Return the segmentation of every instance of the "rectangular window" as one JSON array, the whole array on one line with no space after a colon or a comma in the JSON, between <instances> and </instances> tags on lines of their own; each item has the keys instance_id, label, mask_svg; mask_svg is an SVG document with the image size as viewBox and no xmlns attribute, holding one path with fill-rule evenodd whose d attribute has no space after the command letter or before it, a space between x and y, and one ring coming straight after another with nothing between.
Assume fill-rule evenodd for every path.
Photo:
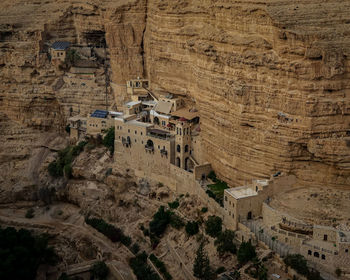
<instances>
[{"instance_id":1,"label":"rectangular window","mask_svg":"<svg viewBox=\"0 0 350 280\"><path fill-rule=\"evenodd\" d=\"M327 241L328 237L325 233L324 237L324 241Z\"/></svg>"}]
</instances>

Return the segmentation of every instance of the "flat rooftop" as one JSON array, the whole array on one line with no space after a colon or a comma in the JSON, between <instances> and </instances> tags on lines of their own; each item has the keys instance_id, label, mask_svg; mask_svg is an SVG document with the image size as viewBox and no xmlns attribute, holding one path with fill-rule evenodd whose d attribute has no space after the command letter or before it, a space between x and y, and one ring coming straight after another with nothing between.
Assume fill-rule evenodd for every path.
<instances>
[{"instance_id":1,"label":"flat rooftop","mask_svg":"<svg viewBox=\"0 0 350 280\"><path fill-rule=\"evenodd\" d=\"M248 186L241 186L241 187L226 189L225 188L225 192L226 192L233 196L234 198L239 199L240 199L252 196L256 196L257 194L257 192Z\"/></svg>"},{"instance_id":2,"label":"flat rooftop","mask_svg":"<svg viewBox=\"0 0 350 280\"><path fill-rule=\"evenodd\" d=\"M132 101L125 103L125 106L130 107L141 104L141 101Z\"/></svg>"},{"instance_id":3,"label":"flat rooftop","mask_svg":"<svg viewBox=\"0 0 350 280\"><path fill-rule=\"evenodd\" d=\"M127 123L135 126L146 127L152 127L153 125L154 124L142 122L134 119L134 120L127 121Z\"/></svg>"}]
</instances>

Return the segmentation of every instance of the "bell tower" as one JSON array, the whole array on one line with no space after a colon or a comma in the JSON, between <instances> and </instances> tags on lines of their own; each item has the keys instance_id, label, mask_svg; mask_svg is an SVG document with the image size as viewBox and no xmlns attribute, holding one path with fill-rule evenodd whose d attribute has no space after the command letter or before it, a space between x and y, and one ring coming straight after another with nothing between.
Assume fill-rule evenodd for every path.
<instances>
[{"instance_id":1,"label":"bell tower","mask_svg":"<svg viewBox=\"0 0 350 280\"><path fill-rule=\"evenodd\" d=\"M177 120L175 130L175 165L179 167L184 169L189 170L190 153L191 143L191 124L188 120L184 118L181 118Z\"/></svg>"}]
</instances>

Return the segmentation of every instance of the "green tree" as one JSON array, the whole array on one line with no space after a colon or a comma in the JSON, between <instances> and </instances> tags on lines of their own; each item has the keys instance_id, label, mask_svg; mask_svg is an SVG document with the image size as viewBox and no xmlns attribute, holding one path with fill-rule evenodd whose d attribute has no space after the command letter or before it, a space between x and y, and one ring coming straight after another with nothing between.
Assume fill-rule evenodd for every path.
<instances>
[{"instance_id":1,"label":"green tree","mask_svg":"<svg viewBox=\"0 0 350 280\"><path fill-rule=\"evenodd\" d=\"M42 235L34 236L30 231L23 229L17 230L12 227L9 227L4 229L0 229L0 279L8 280L17 279L26 280L35 279L37 270L40 264L56 265L58 258L52 247L48 247L48 235Z\"/></svg>"},{"instance_id":2,"label":"green tree","mask_svg":"<svg viewBox=\"0 0 350 280\"><path fill-rule=\"evenodd\" d=\"M188 235L191 236L197 234L199 231L199 227L198 222L194 221L191 221L187 222L185 229Z\"/></svg>"},{"instance_id":3,"label":"green tree","mask_svg":"<svg viewBox=\"0 0 350 280\"><path fill-rule=\"evenodd\" d=\"M225 230L224 232L220 233L220 234L217 238L214 243L217 247L217 250L221 256L225 253L228 252L235 254L236 252L236 246L233 242L235 235L235 234L233 231L229 230Z\"/></svg>"},{"instance_id":4,"label":"green tree","mask_svg":"<svg viewBox=\"0 0 350 280\"><path fill-rule=\"evenodd\" d=\"M102 141L102 144L108 148L112 155L114 153L114 149L115 133L115 129L116 128L112 127L108 129L107 132Z\"/></svg>"},{"instance_id":5,"label":"green tree","mask_svg":"<svg viewBox=\"0 0 350 280\"><path fill-rule=\"evenodd\" d=\"M208 280L215 279L215 274L210 266L210 262L207 254L204 249L204 244L205 243L201 242L198 249L196 253L196 256L193 267L193 275L197 278L203 280Z\"/></svg>"},{"instance_id":6,"label":"green tree","mask_svg":"<svg viewBox=\"0 0 350 280\"><path fill-rule=\"evenodd\" d=\"M222 230L222 220L220 217L216 216L209 216L207 221L205 223L205 229L207 234L212 237L218 237Z\"/></svg>"},{"instance_id":7,"label":"green tree","mask_svg":"<svg viewBox=\"0 0 350 280\"><path fill-rule=\"evenodd\" d=\"M155 235L155 236L159 237L163 234L171 220L172 212L167 210L166 212L164 206L160 206L157 212L154 214L153 219L149 224L150 232L150 233Z\"/></svg>"},{"instance_id":8,"label":"green tree","mask_svg":"<svg viewBox=\"0 0 350 280\"><path fill-rule=\"evenodd\" d=\"M255 248L250 242L242 242L237 253L237 258L239 262L239 263L244 264L256 257L256 253Z\"/></svg>"},{"instance_id":9,"label":"green tree","mask_svg":"<svg viewBox=\"0 0 350 280\"><path fill-rule=\"evenodd\" d=\"M105 263L106 262L100 261L93 265L93 266L91 270L91 273L94 278L95 279L102 280L106 279L109 273L109 269Z\"/></svg>"}]
</instances>

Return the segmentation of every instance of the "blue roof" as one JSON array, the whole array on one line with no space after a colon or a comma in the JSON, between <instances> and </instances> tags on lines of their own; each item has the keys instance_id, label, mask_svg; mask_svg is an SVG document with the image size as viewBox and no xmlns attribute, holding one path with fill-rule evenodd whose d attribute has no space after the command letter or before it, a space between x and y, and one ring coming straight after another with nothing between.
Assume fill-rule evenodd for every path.
<instances>
[{"instance_id":1,"label":"blue roof","mask_svg":"<svg viewBox=\"0 0 350 280\"><path fill-rule=\"evenodd\" d=\"M106 118L108 114L108 111L102 110L95 110L91 115L91 117L100 118Z\"/></svg>"},{"instance_id":2,"label":"blue roof","mask_svg":"<svg viewBox=\"0 0 350 280\"><path fill-rule=\"evenodd\" d=\"M70 44L70 42L64 41L57 41L52 44L52 48L56 50L64 50L68 48L69 48Z\"/></svg>"}]
</instances>

